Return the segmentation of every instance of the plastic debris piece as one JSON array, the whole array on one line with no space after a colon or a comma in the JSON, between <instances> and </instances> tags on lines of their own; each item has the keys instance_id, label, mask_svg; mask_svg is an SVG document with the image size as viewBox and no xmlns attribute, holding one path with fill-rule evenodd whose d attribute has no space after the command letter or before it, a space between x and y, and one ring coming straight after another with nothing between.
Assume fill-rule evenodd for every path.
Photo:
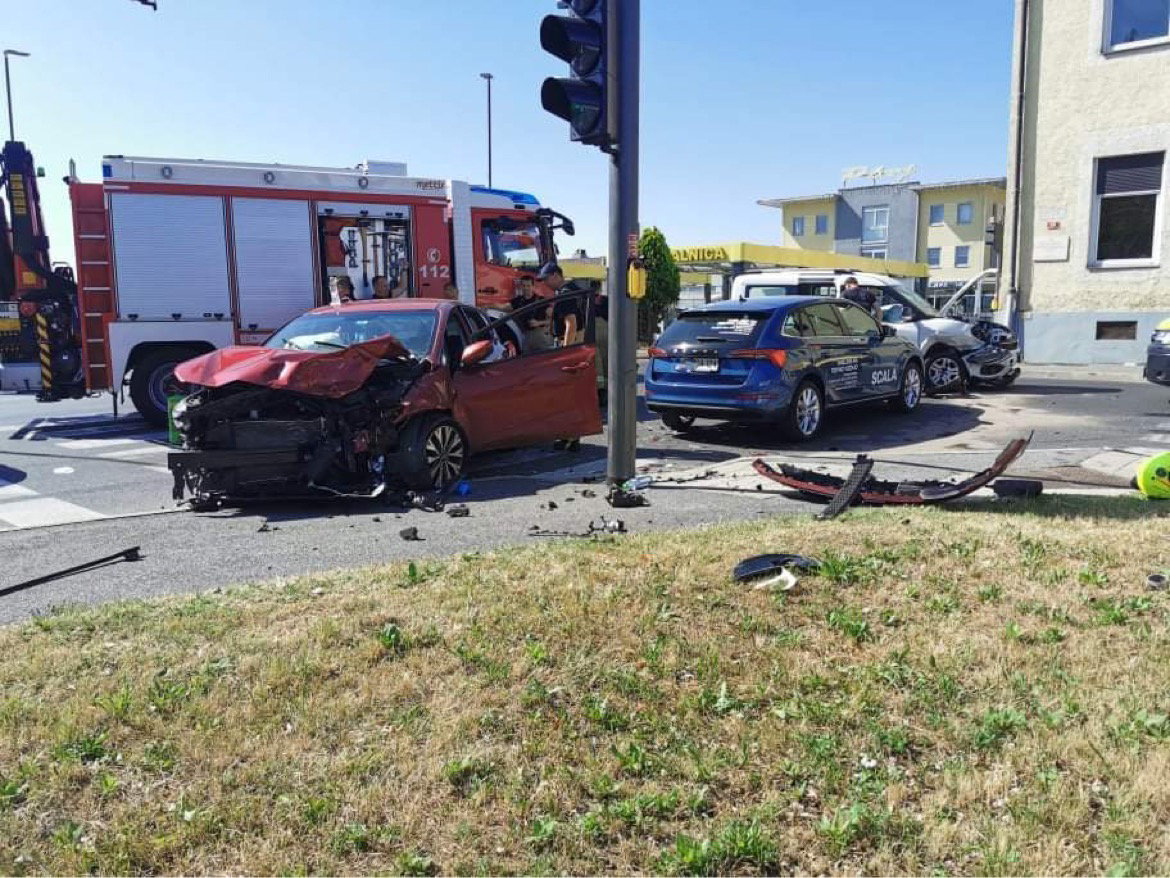
<instances>
[{"instance_id":1,"label":"plastic debris piece","mask_svg":"<svg viewBox=\"0 0 1170 878\"><path fill-rule=\"evenodd\" d=\"M417 527L412 526L404 528L399 531L399 535L403 540L410 541L421 541Z\"/></svg>"},{"instance_id":2,"label":"plastic debris piece","mask_svg":"<svg viewBox=\"0 0 1170 878\"><path fill-rule=\"evenodd\" d=\"M778 574L780 570L793 569L808 573L816 573L820 568L820 561L811 557L795 554L784 554L774 553L755 556L742 560L735 568L733 572L733 579L738 582L770 574Z\"/></svg>"},{"instance_id":3,"label":"plastic debris piece","mask_svg":"<svg viewBox=\"0 0 1170 878\"><path fill-rule=\"evenodd\" d=\"M1031 498L1039 496L1043 493L1044 486L1042 481L1033 479L1001 478L992 483L991 487L996 496L1003 498Z\"/></svg>"},{"instance_id":4,"label":"plastic debris piece","mask_svg":"<svg viewBox=\"0 0 1170 878\"><path fill-rule=\"evenodd\" d=\"M1147 578L1147 587L1152 590L1159 591L1166 590L1168 583L1168 577L1164 574L1156 573L1150 574Z\"/></svg>"},{"instance_id":5,"label":"plastic debris piece","mask_svg":"<svg viewBox=\"0 0 1170 878\"><path fill-rule=\"evenodd\" d=\"M470 508L465 504L460 503L451 505L446 508L447 515L453 518L460 518L470 516Z\"/></svg>"}]
</instances>

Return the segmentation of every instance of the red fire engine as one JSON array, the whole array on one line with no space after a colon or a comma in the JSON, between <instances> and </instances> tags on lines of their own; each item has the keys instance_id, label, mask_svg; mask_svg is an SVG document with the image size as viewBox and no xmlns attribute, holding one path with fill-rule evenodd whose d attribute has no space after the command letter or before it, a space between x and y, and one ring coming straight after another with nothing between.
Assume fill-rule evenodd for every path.
<instances>
[{"instance_id":1,"label":"red fire engine","mask_svg":"<svg viewBox=\"0 0 1170 878\"><path fill-rule=\"evenodd\" d=\"M166 388L175 364L198 354L231 344L255 344L302 311L337 300L339 279L348 277L357 299L370 298L380 276L395 295L457 299L482 306L500 305L512 297L519 278L555 257L554 230L573 234L572 222L525 193L474 186L458 180L409 177L403 164L367 162L352 169L194 160L110 156L102 160L102 183L82 183L72 171L67 180L72 201L77 264L75 320L64 320L52 343L58 347L79 346L84 379L56 385L46 371L41 398L59 398L86 389L120 393L127 384L135 407L152 423L166 423ZM31 316L36 309L31 302L22 306Z\"/></svg>"}]
</instances>

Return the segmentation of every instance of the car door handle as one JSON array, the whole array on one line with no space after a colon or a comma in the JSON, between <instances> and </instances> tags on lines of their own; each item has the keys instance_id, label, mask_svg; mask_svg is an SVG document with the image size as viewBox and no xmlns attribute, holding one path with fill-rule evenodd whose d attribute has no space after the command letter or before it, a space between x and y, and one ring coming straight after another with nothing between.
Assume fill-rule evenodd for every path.
<instances>
[{"instance_id":1,"label":"car door handle","mask_svg":"<svg viewBox=\"0 0 1170 878\"><path fill-rule=\"evenodd\" d=\"M583 370L589 367L591 364L587 360L573 365L565 366L560 367L562 372L575 373Z\"/></svg>"},{"instance_id":2,"label":"car door handle","mask_svg":"<svg viewBox=\"0 0 1170 878\"><path fill-rule=\"evenodd\" d=\"M479 288L476 292L483 293L488 293L493 294L497 292L497 289L494 287L486 287L484 288Z\"/></svg>"}]
</instances>

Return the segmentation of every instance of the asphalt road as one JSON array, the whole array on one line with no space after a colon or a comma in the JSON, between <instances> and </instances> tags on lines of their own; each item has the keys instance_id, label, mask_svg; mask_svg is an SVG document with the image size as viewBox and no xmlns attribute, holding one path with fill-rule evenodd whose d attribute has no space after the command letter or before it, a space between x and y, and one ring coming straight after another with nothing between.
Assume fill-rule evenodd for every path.
<instances>
[{"instance_id":1,"label":"asphalt road","mask_svg":"<svg viewBox=\"0 0 1170 878\"><path fill-rule=\"evenodd\" d=\"M1170 448L1170 391L1125 376L1092 376L1082 370L1072 378L1025 377L1010 391L927 401L916 415L902 416L877 406L832 414L821 439L795 450L767 428L700 425L686 436L675 435L643 409L639 429L639 467L660 480L648 493L653 505L643 509L614 511L603 501L604 437L589 438L577 454L538 449L484 456L472 464L468 519L359 502L286 503L197 515L175 508L166 464L165 434L152 430L134 414L113 418L108 397L43 405L25 395L0 395L0 549L6 561L0 579L0 624L70 602L91 602L190 591L381 561L452 554L564 537L530 535L533 528L577 533L603 517L622 519L631 531L751 518L764 514L808 513L809 505L759 484L759 479L680 481L713 466L731 472L741 456L802 457L810 466L864 451L895 467L912 462L946 474L985 467L1009 438L1035 430L1032 447L1016 470L1078 481L1079 464L1105 448ZM5 594L13 584L136 545L142 546L143 561L119 564ZM417 525L421 541L402 541L399 529Z\"/></svg>"}]
</instances>

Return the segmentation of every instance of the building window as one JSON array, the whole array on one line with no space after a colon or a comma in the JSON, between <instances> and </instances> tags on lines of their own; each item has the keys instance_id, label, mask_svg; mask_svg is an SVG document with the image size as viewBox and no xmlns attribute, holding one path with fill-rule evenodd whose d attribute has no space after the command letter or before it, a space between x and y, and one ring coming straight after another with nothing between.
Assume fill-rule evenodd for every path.
<instances>
[{"instance_id":1,"label":"building window","mask_svg":"<svg viewBox=\"0 0 1170 878\"><path fill-rule=\"evenodd\" d=\"M936 268L940 266L941 260L941 248L937 247L927 248L927 263L929 267Z\"/></svg>"},{"instance_id":2,"label":"building window","mask_svg":"<svg viewBox=\"0 0 1170 878\"><path fill-rule=\"evenodd\" d=\"M805 229L805 218L802 216L798 216L792 218L792 235L795 237L800 237L804 235Z\"/></svg>"},{"instance_id":3,"label":"building window","mask_svg":"<svg viewBox=\"0 0 1170 878\"><path fill-rule=\"evenodd\" d=\"M1108 5L1107 20L1108 45L1110 48L1148 41L1166 39L1170 33L1170 0L1111 0Z\"/></svg>"},{"instance_id":4,"label":"building window","mask_svg":"<svg viewBox=\"0 0 1170 878\"><path fill-rule=\"evenodd\" d=\"M973 203L967 202L958 204L957 217L957 221L958 225L968 225L972 224L974 217L974 207Z\"/></svg>"},{"instance_id":5,"label":"building window","mask_svg":"<svg viewBox=\"0 0 1170 878\"><path fill-rule=\"evenodd\" d=\"M862 243L880 243L888 240L889 213L889 206L863 207L862 216Z\"/></svg>"},{"instance_id":6,"label":"building window","mask_svg":"<svg viewBox=\"0 0 1170 878\"><path fill-rule=\"evenodd\" d=\"M815 220L815 234L820 235L828 234L828 215L816 215Z\"/></svg>"},{"instance_id":7,"label":"building window","mask_svg":"<svg viewBox=\"0 0 1170 878\"><path fill-rule=\"evenodd\" d=\"M932 226L940 226L944 224L945 216L945 206L941 204L935 204L929 206L929 224Z\"/></svg>"},{"instance_id":8,"label":"building window","mask_svg":"<svg viewBox=\"0 0 1170 878\"><path fill-rule=\"evenodd\" d=\"M1159 152L1104 158L1097 160L1094 212L1095 263L1103 265L1135 261L1155 259L1160 194L1165 153Z\"/></svg>"},{"instance_id":9,"label":"building window","mask_svg":"<svg viewBox=\"0 0 1170 878\"><path fill-rule=\"evenodd\" d=\"M1137 321L1097 321L1095 339L1098 340L1132 341L1137 339Z\"/></svg>"},{"instance_id":10,"label":"building window","mask_svg":"<svg viewBox=\"0 0 1170 878\"><path fill-rule=\"evenodd\" d=\"M879 248L863 248L860 254L864 257L876 259L886 259L888 255L888 249L884 247Z\"/></svg>"},{"instance_id":11,"label":"building window","mask_svg":"<svg viewBox=\"0 0 1170 878\"><path fill-rule=\"evenodd\" d=\"M955 251L955 260L954 265L958 268L964 268L969 266L970 250L970 246L956 246Z\"/></svg>"}]
</instances>

